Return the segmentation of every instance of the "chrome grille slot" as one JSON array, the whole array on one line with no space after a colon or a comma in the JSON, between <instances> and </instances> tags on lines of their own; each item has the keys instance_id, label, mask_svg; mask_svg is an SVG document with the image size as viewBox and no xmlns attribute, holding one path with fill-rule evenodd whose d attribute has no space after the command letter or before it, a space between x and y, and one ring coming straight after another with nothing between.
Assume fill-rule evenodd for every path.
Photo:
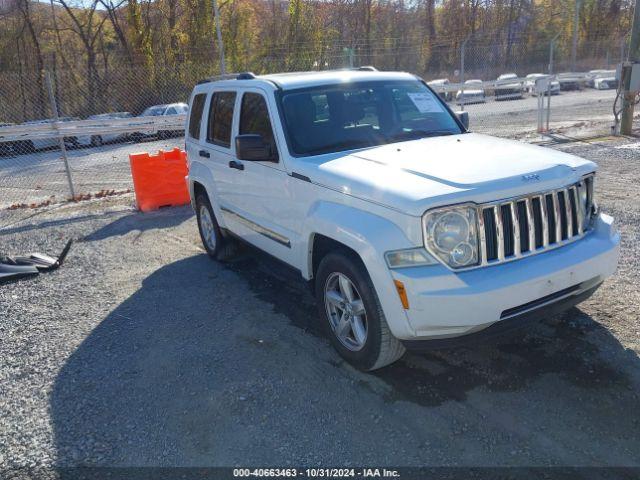
<instances>
[{"instance_id":1,"label":"chrome grille slot","mask_svg":"<svg viewBox=\"0 0 640 480\"><path fill-rule=\"evenodd\" d=\"M555 243L557 238L559 237L558 233L559 225L557 221L558 217L557 199L551 194L544 195L545 200L545 204L548 228L547 245L550 244Z\"/></svg>"},{"instance_id":2,"label":"chrome grille slot","mask_svg":"<svg viewBox=\"0 0 640 480\"><path fill-rule=\"evenodd\" d=\"M536 197L532 199L534 221L535 243L535 248L541 248L547 238L547 236L546 229L547 231L545 213L543 214L542 202L540 197Z\"/></svg>"},{"instance_id":3,"label":"chrome grille slot","mask_svg":"<svg viewBox=\"0 0 640 480\"><path fill-rule=\"evenodd\" d=\"M561 230L560 238L565 241L568 237L568 224L567 205L564 192L560 191L561 192L557 192L557 200L559 205L560 219L560 232Z\"/></svg>"},{"instance_id":4,"label":"chrome grille slot","mask_svg":"<svg viewBox=\"0 0 640 480\"><path fill-rule=\"evenodd\" d=\"M485 246L485 255L486 261L497 260L497 238L494 214L493 213L493 208L488 208L483 210L484 227L486 241Z\"/></svg>"},{"instance_id":5,"label":"chrome grille slot","mask_svg":"<svg viewBox=\"0 0 640 480\"><path fill-rule=\"evenodd\" d=\"M526 201L516 201L516 213L518 220L519 226L520 244L520 249L521 253L529 252L530 248L529 221L530 222L528 210Z\"/></svg>"},{"instance_id":6,"label":"chrome grille slot","mask_svg":"<svg viewBox=\"0 0 640 480\"><path fill-rule=\"evenodd\" d=\"M511 204L504 204L500 206L500 214L502 219L504 242L504 256L507 257L514 255L514 238L513 219L511 213Z\"/></svg>"},{"instance_id":7,"label":"chrome grille slot","mask_svg":"<svg viewBox=\"0 0 640 480\"><path fill-rule=\"evenodd\" d=\"M479 206L478 211L480 234L480 253L481 265L488 265L502 262L541 252L576 240L582 237L589 228L593 208L593 175L585 177L582 181L564 188L552 191L539 193Z\"/></svg>"},{"instance_id":8,"label":"chrome grille slot","mask_svg":"<svg viewBox=\"0 0 640 480\"><path fill-rule=\"evenodd\" d=\"M577 198L576 187L572 187L568 190L569 194L569 202L571 210L571 216L572 234L575 235L580 232L578 225L577 202Z\"/></svg>"}]
</instances>

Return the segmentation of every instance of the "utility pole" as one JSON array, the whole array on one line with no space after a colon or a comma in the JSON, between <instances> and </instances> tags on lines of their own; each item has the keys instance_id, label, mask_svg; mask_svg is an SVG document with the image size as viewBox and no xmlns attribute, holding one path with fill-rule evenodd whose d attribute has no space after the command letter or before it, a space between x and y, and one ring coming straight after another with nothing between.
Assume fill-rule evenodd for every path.
<instances>
[{"instance_id":1,"label":"utility pole","mask_svg":"<svg viewBox=\"0 0 640 480\"><path fill-rule=\"evenodd\" d=\"M576 72L577 47L578 41L578 30L579 16L580 0L575 0L575 9L574 16L573 35L571 56L571 71Z\"/></svg>"},{"instance_id":2,"label":"utility pole","mask_svg":"<svg viewBox=\"0 0 640 480\"><path fill-rule=\"evenodd\" d=\"M623 62L621 66L621 80L623 87L622 97L623 103L621 125L621 134L629 136L632 132L632 127L634 111L634 101L639 92L637 91L631 91L631 76L634 63L636 68L640 68L640 0L636 0L634 8L634 15L628 57L629 62Z\"/></svg>"},{"instance_id":3,"label":"utility pole","mask_svg":"<svg viewBox=\"0 0 640 480\"><path fill-rule=\"evenodd\" d=\"M640 62L640 1L636 0L634 8L634 18L632 28L630 44L629 53L629 60L632 62Z\"/></svg>"},{"instance_id":4,"label":"utility pole","mask_svg":"<svg viewBox=\"0 0 640 480\"><path fill-rule=\"evenodd\" d=\"M226 74L226 69L224 47L221 31L220 22L220 18L217 0L213 0L213 8L214 12L216 33L217 33L218 46L220 54L220 69L222 75Z\"/></svg>"}]
</instances>

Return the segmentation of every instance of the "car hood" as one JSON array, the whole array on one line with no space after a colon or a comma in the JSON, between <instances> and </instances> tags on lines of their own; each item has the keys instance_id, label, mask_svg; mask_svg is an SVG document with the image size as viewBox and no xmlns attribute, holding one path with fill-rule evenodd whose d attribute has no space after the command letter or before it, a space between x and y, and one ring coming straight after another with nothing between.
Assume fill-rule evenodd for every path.
<instances>
[{"instance_id":1,"label":"car hood","mask_svg":"<svg viewBox=\"0 0 640 480\"><path fill-rule=\"evenodd\" d=\"M301 160L296 165L295 171L310 178L312 182L354 197L373 202L416 216L421 215L428 208L466 201L481 203L562 187L578 180L581 176L596 170L594 163L569 154L546 148L474 133L442 136L392 144L347 153L328 155Z\"/></svg>"}]
</instances>

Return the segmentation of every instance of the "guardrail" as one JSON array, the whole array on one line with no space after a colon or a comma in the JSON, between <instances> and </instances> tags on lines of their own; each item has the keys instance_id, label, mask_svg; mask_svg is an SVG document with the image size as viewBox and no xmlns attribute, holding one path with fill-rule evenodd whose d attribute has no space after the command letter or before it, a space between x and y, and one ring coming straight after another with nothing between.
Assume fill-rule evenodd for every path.
<instances>
[{"instance_id":1,"label":"guardrail","mask_svg":"<svg viewBox=\"0 0 640 480\"><path fill-rule=\"evenodd\" d=\"M161 116L108 119L76 120L53 120L40 123L29 124L20 124L0 127L0 143L61 137L65 138L72 137L81 137L94 135L107 134L133 133L163 130L179 130L184 129L186 121L186 114Z\"/></svg>"}]
</instances>

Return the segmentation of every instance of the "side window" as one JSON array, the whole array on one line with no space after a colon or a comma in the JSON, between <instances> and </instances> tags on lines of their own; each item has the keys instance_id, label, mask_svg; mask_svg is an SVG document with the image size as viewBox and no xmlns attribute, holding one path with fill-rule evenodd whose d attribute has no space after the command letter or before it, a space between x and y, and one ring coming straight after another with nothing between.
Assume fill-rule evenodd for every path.
<instances>
[{"instance_id":1,"label":"side window","mask_svg":"<svg viewBox=\"0 0 640 480\"><path fill-rule=\"evenodd\" d=\"M227 148L231 147L231 133L234 107L236 96L236 92L215 92L212 97L208 120L207 141Z\"/></svg>"},{"instance_id":2,"label":"side window","mask_svg":"<svg viewBox=\"0 0 640 480\"><path fill-rule=\"evenodd\" d=\"M191 108L189 123L189 135L191 138L198 139L200 138L200 133L201 119L204 107L206 96L206 94L199 94L194 97Z\"/></svg>"},{"instance_id":3,"label":"side window","mask_svg":"<svg viewBox=\"0 0 640 480\"><path fill-rule=\"evenodd\" d=\"M260 134L266 144L270 145L272 154L271 159L277 159L278 157L276 145L265 98L261 95L256 93L245 93L242 98L241 106L239 134Z\"/></svg>"},{"instance_id":4,"label":"side window","mask_svg":"<svg viewBox=\"0 0 640 480\"><path fill-rule=\"evenodd\" d=\"M170 107L165 114L166 115L176 115L177 113L177 111L175 107Z\"/></svg>"}]
</instances>

